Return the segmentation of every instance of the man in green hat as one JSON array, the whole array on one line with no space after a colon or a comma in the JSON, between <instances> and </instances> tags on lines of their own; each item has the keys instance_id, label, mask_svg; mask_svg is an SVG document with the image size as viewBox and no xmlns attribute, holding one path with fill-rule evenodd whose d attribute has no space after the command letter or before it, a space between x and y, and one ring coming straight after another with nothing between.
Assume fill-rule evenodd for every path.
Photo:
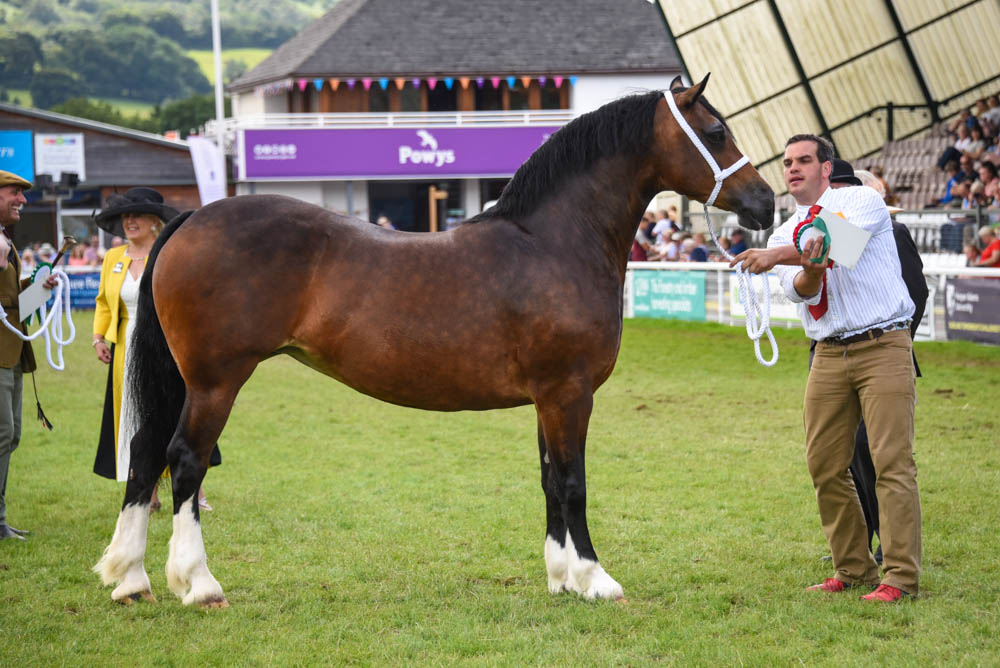
<instances>
[{"instance_id":1,"label":"man in green hat","mask_svg":"<svg viewBox=\"0 0 1000 668\"><path fill-rule=\"evenodd\" d=\"M19 444L21 429L22 397L22 372L32 372L36 366L30 343L23 341L5 327L0 326L0 540L8 538L22 540L27 532L16 529L7 524L5 498L10 457ZM0 224L9 250L3 267L0 271L0 302L7 314L9 323L18 325L27 333L18 315L18 295L30 283L30 279L20 280L20 259L12 240L8 228L19 221L21 208L27 202L23 191L32 187L30 182L13 173L0 170Z\"/></svg>"}]
</instances>

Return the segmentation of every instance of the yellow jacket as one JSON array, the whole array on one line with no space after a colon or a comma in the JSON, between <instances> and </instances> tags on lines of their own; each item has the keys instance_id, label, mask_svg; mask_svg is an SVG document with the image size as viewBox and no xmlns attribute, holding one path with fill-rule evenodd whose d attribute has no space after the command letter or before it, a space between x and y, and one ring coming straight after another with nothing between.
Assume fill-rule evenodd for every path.
<instances>
[{"instance_id":1,"label":"yellow jacket","mask_svg":"<svg viewBox=\"0 0 1000 668\"><path fill-rule=\"evenodd\" d=\"M120 314L120 292L132 259L126 254L128 244L109 249L104 258L101 273L99 289L95 302L95 308L93 333L102 336L111 343L119 343L118 338Z\"/></svg>"}]
</instances>

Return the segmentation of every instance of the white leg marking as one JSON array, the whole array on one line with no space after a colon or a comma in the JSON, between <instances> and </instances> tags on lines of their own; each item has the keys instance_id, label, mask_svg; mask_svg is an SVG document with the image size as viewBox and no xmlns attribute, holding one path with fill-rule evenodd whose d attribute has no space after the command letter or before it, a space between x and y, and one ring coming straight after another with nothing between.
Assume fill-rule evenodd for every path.
<instances>
[{"instance_id":1,"label":"white leg marking","mask_svg":"<svg viewBox=\"0 0 1000 668\"><path fill-rule=\"evenodd\" d=\"M568 531L567 530L566 543L566 550L569 556L568 576L566 585L567 589L578 593L588 599L603 598L615 600L623 598L623 590L620 584L608 575L600 564L596 561L579 556Z\"/></svg>"},{"instance_id":2,"label":"white leg marking","mask_svg":"<svg viewBox=\"0 0 1000 668\"><path fill-rule=\"evenodd\" d=\"M92 569L101 576L104 585L121 583L112 593L113 600L121 601L136 593L151 592L150 583L144 568L144 557L149 517L149 503L126 506L120 513L113 538L99 561Z\"/></svg>"},{"instance_id":3,"label":"white leg marking","mask_svg":"<svg viewBox=\"0 0 1000 668\"><path fill-rule=\"evenodd\" d=\"M544 546L544 551L549 591L554 594L565 592L568 572L568 553L566 548L561 546L555 539L547 534Z\"/></svg>"},{"instance_id":4,"label":"white leg marking","mask_svg":"<svg viewBox=\"0 0 1000 668\"><path fill-rule=\"evenodd\" d=\"M207 567L207 557L204 547L200 523L196 522L192 510L196 495L183 502L178 512L173 517L173 533L169 543L169 555L165 569L169 588L176 595L182 598L183 604L223 602L225 598L221 587Z\"/></svg>"}]
</instances>

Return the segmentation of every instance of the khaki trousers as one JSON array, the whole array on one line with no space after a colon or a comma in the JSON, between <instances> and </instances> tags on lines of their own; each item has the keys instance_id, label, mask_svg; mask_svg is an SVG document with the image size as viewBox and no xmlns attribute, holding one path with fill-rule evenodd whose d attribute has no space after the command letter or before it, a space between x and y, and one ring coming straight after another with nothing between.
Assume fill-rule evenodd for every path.
<instances>
[{"instance_id":1,"label":"khaki trousers","mask_svg":"<svg viewBox=\"0 0 1000 668\"><path fill-rule=\"evenodd\" d=\"M821 522L831 551L837 578L847 583L879 584L878 567L869 550L867 530L862 510L848 467L853 456L856 428L864 415L876 477L876 492L879 504L880 541L883 549L883 583L914 595L918 593L921 564L921 512L913 449L914 434L915 378L910 337L907 329L889 332L877 339L846 345L818 343L806 388L804 407L807 464L815 487Z\"/></svg>"}]
</instances>

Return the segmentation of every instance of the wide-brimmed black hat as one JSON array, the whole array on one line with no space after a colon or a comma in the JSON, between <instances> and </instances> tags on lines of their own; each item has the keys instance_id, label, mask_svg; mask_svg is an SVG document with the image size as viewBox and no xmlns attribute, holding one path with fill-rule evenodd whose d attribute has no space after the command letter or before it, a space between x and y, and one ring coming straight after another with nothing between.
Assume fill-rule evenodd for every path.
<instances>
[{"instance_id":1,"label":"wide-brimmed black hat","mask_svg":"<svg viewBox=\"0 0 1000 668\"><path fill-rule=\"evenodd\" d=\"M124 195L115 192L109 196L101 213L96 215L94 219L97 225L102 229L115 236L123 237L124 233L121 219L122 215L131 213L155 215L165 222L170 220L180 213L176 210L165 204L162 194L152 188L144 187L136 187L128 190Z\"/></svg>"},{"instance_id":2,"label":"wide-brimmed black hat","mask_svg":"<svg viewBox=\"0 0 1000 668\"><path fill-rule=\"evenodd\" d=\"M863 185L860 179L854 173L852 165L848 162L838 158L834 158L832 162L833 166L830 178L830 183L843 183L856 186Z\"/></svg>"}]
</instances>

